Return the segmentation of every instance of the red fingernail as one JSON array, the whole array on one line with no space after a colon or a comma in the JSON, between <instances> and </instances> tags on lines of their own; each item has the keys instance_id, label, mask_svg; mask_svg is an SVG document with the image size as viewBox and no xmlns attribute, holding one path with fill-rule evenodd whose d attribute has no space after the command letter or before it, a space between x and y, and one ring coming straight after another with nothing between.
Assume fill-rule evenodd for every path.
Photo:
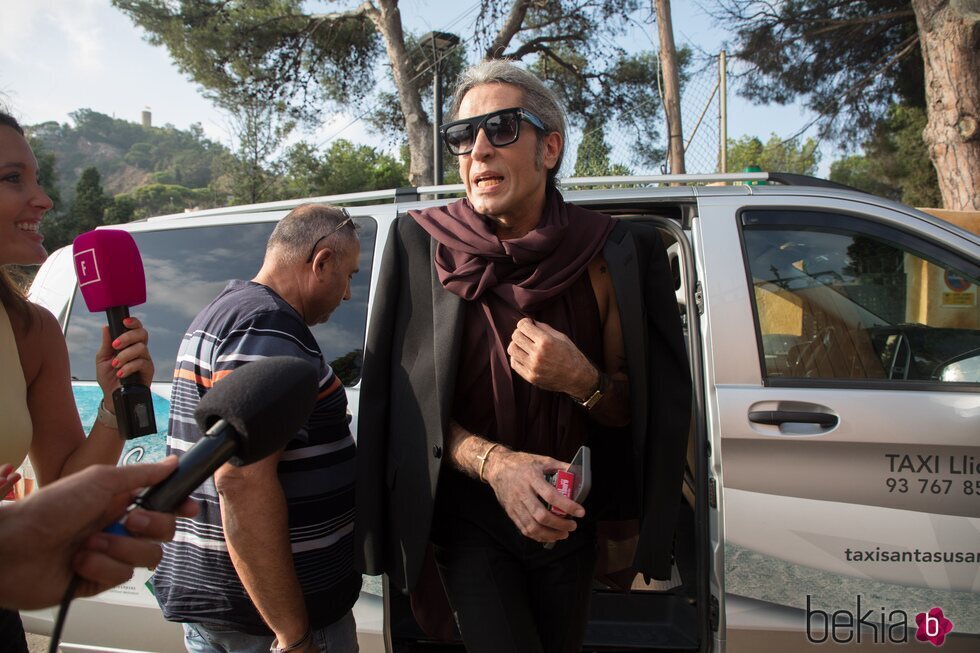
<instances>
[{"instance_id":1,"label":"red fingernail","mask_svg":"<svg viewBox=\"0 0 980 653\"><path fill-rule=\"evenodd\" d=\"M118 359L113 359L111 363L112 367L114 368L119 366L119 363Z\"/></svg>"},{"instance_id":2,"label":"red fingernail","mask_svg":"<svg viewBox=\"0 0 980 653\"><path fill-rule=\"evenodd\" d=\"M118 378L122 378L123 374L123 373L120 369L116 374Z\"/></svg>"},{"instance_id":3,"label":"red fingernail","mask_svg":"<svg viewBox=\"0 0 980 653\"><path fill-rule=\"evenodd\" d=\"M115 348L119 348L120 346L120 341L121 340L117 339L112 342L112 347Z\"/></svg>"}]
</instances>

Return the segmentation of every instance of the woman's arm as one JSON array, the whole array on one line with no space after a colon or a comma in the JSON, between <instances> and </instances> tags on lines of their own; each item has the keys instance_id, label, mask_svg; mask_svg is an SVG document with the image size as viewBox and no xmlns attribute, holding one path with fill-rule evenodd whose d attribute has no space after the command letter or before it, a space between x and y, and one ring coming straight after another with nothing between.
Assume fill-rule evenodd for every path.
<instances>
[{"instance_id":1,"label":"woman's arm","mask_svg":"<svg viewBox=\"0 0 980 653\"><path fill-rule=\"evenodd\" d=\"M33 424L33 437L29 454L41 486L95 463L116 464L124 443L117 430L97 421L86 439L81 425L72 390L68 352L59 324L49 311L39 307L33 328L20 332L17 340L27 384L27 401ZM146 344L148 336L137 319L131 318L127 320L128 330L113 343L109 341L108 328L103 326L102 345L96 357L97 377L105 398L105 406L112 411L112 391L119 386L119 378L138 372L142 383L152 381L153 367Z\"/></svg>"}]
</instances>

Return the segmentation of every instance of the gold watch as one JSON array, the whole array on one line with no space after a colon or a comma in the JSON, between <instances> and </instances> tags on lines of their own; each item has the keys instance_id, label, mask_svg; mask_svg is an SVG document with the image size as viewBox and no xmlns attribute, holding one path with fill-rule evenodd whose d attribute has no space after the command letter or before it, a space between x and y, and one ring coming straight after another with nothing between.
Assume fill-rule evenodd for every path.
<instances>
[{"instance_id":1,"label":"gold watch","mask_svg":"<svg viewBox=\"0 0 980 653\"><path fill-rule=\"evenodd\" d=\"M576 399L577 402L588 410L590 410L601 400L604 395L606 387L605 380L605 374L599 370L597 386L590 396L583 400Z\"/></svg>"}]
</instances>

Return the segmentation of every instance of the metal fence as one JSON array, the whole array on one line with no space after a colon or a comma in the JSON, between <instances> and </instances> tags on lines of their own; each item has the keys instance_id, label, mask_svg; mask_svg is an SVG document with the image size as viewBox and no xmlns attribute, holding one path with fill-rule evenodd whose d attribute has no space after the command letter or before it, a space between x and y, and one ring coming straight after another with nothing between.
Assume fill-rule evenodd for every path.
<instances>
[{"instance_id":1,"label":"metal fence","mask_svg":"<svg viewBox=\"0 0 980 653\"><path fill-rule=\"evenodd\" d=\"M722 144L726 139L725 57L723 51L700 68L688 74L681 84L681 106L686 172L690 174L724 172ZM670 173L666 158L668 129L664 117L655 127L662 138L663 157L658 163L647 162L637 155L635 135L627 129L614 127L607 130L604 136L606 148L598 148L597 157L605 157L604 161L584 161L592 168L607 169L606 174L624 174L645 175ZM580 156L589 154L579 153L579 145L589 134L578 132L571 134L566 152ZM562 174L569 177L580 161L576 156L569 156L563 167Z\"/></svg>"}]
</instances>

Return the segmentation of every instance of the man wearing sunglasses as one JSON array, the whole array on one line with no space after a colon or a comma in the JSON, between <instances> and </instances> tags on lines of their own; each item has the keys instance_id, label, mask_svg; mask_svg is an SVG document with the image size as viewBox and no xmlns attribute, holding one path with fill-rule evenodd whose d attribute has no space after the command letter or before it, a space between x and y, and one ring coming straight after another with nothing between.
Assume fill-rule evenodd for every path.
<instances>
[{"instance_id":1,"label":"man wearing sunglasses","mask_svg":"<svg viewBox=\"0 0 980 653\"><path fill-rule=\"evenodd\" d=\"M457 156L467 199L398 218L388 238L369 331L361 393L356 554L365 573L387 572L391 586L410 592L422 627L433 626L433 603L426 560L433 559L468 651L578 651L582 645L596 559L596 518L615 507L621 517L643 507L634 568L657 578L669 577L672 539L681 486L690 404L690 381L680 323L665 251L657 231L563 202L555 181L566 143L565 120L556 96L531 74L507 62L489 60L462 73L451 112L456 119L440 127L447 149ZM581 444L593 450L592 498L583 506L560 494L545 476L566 467Z\"/></svg>"},{"instance_id":2,"label":"man wearing sunglasses","mask_svg":"<svg viewBox=\"0 0 980 653\"><path fill-rule=\"evenodd\" d=\"M327 321L336 308L351 297L350 281L358 269L360 246L351 217L345 209L309 203L294 209L277 224L269 239L263 264L253 280L233 280L192 322L178 352L172 392L168 452L182 453L202 437L192 417L202 395L239 367L268 356L290 356L309 361L319 372L319 393L310 419L283 450L248 466L224 465L191 496L201 509L195 520L180 520L173 544L168 544L152 581L166 619L183 623L187 650L197 653L263 653L270 651L352 653L357 650L356 629L351 609L359 594L362 578L352 567L351 555L354 501L355 445L348 425L346 392L342 382L324 360L310 326Z\"/></svg>"}]
</instances>

